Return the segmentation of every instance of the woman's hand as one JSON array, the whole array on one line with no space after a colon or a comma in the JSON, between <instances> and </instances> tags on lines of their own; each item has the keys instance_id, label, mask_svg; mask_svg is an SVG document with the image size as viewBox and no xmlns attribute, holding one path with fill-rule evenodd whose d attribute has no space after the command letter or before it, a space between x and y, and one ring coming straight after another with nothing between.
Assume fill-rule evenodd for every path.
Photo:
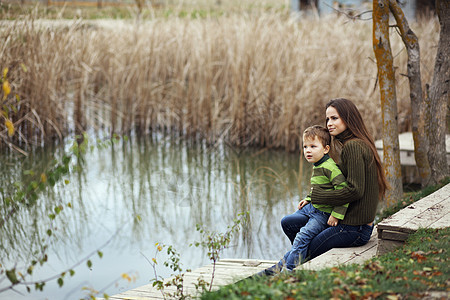
<instances>
[{"instance_id":1,"label":"woman's hand","mask_svg":"<svg viewBox=\"0 0 450 300\"><path fill-rule=\"evenodd\" d=\"M306 200L301 200L298 205L298 209L300 210L301 209L310 202Z\"/></svg>"},{"instance_id":2,"label":"woman's hand","mask_svg":"<svg viewBox=\"0 0 450 300\"><path fill-rule=\"evenodd\" d=\"M335 216L330 215L330 216L327 223L330 226L337 226L339 221L340 220L334 217Z\"/></svg>"}]
</instances>

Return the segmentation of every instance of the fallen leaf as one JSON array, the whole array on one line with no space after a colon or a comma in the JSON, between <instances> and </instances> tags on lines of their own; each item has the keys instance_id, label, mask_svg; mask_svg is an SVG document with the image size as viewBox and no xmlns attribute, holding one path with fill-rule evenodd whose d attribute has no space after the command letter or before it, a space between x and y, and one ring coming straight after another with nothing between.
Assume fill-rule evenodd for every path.
<instances>
[{"instance_id":1,"label":"fallen leaf","mask_svg":"<svg viewBox=\"0 0 450 300\"><path fill-rule=\"evenodd\" d=\"M425 255L425 252L421 251L416 251L411 253L411 258L416 259L419 263L426 260L427 259Z\"/></svg>"}]
</instances>

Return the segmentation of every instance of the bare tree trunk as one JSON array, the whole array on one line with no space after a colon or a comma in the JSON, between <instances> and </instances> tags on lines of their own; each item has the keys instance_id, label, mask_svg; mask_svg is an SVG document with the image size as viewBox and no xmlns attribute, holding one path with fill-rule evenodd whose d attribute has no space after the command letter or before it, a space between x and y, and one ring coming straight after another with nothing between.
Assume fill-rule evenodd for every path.
<instances>
[{"instance_id":1,"label":"bare tree trunk","mask_svg":"<svg viewBox=\"0 0 450 300\"><path fill-rule=\"evenodd\" d=\"M393 66L393 59L389 37L389 0L373 0L373 46L377 64L382 113L383 131L383 162L386 175L390 188L385 195L386 206L396 203L403 195L398 133L396 90L395 85L395 76Z\"/></svg>"},{"instance_id":2,"label":"bare tree trunk","mask_svg":"<svg viewBox=\"0 0 450 300\"><path fill-rule=\"evenodd\" d=\"M421 77L420 66L420 50L418 38L409 26L408 22L401 8L396 0L389 0L389 7L395 19L403 41L407 50L408 56L407 66L409 83L412 114L412 131L414 143L414 149L415 159L421 180L422 186L426 186L430 178L430 168L427 155L428 151L428 137L425 128L425 124L426 104L423 97Z\"/></svg>"},{"instance_id":3,"label":"bare tree trunk","mask_svg":"<svg viewBox=\"0 0 450 300\"><path fill-rule=\"evenodd\" d=\"M450 0L436 0L436 9L440 24L440 35L436 57L433 79L430 91L431 110L430 127L430 143L428 157L431 169L431 183L438 183L447 176L449 176L449 172L446 155L446 115L448 115L450 75Z\"/></svg>"}]
</instances>

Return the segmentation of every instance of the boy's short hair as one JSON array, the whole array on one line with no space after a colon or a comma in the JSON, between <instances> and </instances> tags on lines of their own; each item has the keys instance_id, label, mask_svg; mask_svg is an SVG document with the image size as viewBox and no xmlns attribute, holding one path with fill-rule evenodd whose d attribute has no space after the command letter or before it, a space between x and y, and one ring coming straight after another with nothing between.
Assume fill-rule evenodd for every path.
<instances>
[{"instance_id":1,"label":"boy's short hair","mask_svg":"<svg viewBox=\"0 0 450 300\"><path fill-rule=\"evenodd\" d=\"M328 130L324 127L320 125L315 125L308 127L303 133L303 139L313 139L317 137L324 147L331 144L331 136Z\"/></svg>"}]
</instances>

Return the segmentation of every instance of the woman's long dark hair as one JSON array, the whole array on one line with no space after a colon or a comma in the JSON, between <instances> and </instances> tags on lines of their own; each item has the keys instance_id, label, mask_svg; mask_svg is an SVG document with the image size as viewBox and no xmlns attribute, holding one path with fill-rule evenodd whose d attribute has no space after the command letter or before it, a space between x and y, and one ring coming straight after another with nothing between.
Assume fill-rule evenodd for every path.
<instances>
[{"instance_id":1,"label":"woman's long dark hair","mask_svg":"<svg viewBox=\"0 0 450 300\"><path fill-rule=\"evenodd\" d=\"M388 184L374 141L371 135L368 131L363 120L361 115L359 111L353 102L347 99L343 98L337 98L331 100L327 103L326 108L330 107L334 107L337 111L340 117L346 125L348 130L351 132L354 137L360 139L366 143L370 148L373 154L377 169L377 174L379 189L379 195L380 199L383 197L385 192L389 185Z\"/></svg>"}]
</instances>

